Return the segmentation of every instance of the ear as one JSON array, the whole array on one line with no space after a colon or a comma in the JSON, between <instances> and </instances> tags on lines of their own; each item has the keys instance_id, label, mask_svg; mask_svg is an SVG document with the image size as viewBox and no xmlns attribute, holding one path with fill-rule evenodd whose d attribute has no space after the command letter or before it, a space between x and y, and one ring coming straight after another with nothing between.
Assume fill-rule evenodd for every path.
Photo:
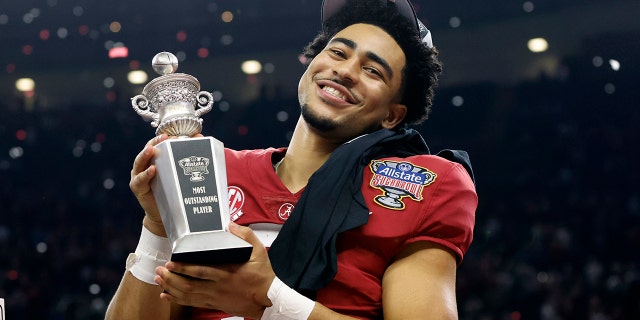
<instances>
[{"instance_id":1,"label":"ear","mask_svg":"<svg viewBox=\"0 0 640 320\"><path fill-rule=\"evenodd\" d=\"M382 120L381 126L385 128L391 129L398 125L405 118L407 111L407 107L403 104L395 103L390 106L389 111L386 118Z\"/></svg>"}]
</instances>

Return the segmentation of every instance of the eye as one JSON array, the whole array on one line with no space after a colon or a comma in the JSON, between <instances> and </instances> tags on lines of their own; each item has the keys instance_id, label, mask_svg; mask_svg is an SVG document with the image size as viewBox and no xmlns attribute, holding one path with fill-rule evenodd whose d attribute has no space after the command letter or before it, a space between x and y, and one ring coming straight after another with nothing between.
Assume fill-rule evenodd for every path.
<instances>
[{"instance_id":1,"label":"eye","mask_svg":"<svg viewBox=\"0 0 640 320\"><path fill-rule=\"evenodd\" d=\"M370 67L365 67L363 68L366 72L376 76L380 78L383 78L383 74L378 69L368 66Z\"/></svg>"},{"instance_id":2,"label":"eye","mask_svg":"<svg viewBox=\"0 0 640 320\"><path fill-rule=\"evenodd\" d=\"M346 55L342 50L333 48L329 48L328 51L333 55L337 57L344 58L346 57Z\"/></svg>"}]
</instances>

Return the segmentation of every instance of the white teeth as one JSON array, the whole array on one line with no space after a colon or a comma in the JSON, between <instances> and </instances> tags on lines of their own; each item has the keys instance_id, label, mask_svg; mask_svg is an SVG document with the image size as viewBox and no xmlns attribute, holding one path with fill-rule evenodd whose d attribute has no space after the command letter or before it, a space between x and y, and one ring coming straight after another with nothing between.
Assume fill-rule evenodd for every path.
<instances>
[{"instance_id":1,"label":"white teeth","mask_svg":"<svg viewBox=\"0 0 640 320\"><path fill-rule=\"evenodd\" d=\"M332 87L326 86L325 86L321 89L335 97L340 98L338 99L346 100L346 96L344 96L341 92L336 89Z\"/></svg>"}]
</instances>

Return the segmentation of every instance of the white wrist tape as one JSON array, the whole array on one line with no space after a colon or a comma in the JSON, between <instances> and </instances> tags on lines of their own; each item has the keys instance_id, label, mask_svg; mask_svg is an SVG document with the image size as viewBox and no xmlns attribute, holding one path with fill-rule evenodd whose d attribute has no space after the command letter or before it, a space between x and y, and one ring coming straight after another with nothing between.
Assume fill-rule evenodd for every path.
<instances>
[{"instance_id":1,"label":"white wrist tape","mask_svg":"<svg viewBox=\"0 0 640 320\"><path fill-rule=\"evenodd\" d=\"M135 252L129 255L127 259L126 268L134 277L144 282L151 284L156 285L154 280L156 267L165 265L171 258L171 246L168 238L158 236L150 232L147 228L143 226L139 242Z\"/></svg>"},{"instance_id":2,"label":"white wrist tape","mask_svg":"<svg viewBox=\"0 0 640 320\"><path fill-rule=\"evenodd\" d=\"M274 320L278 319L283 320L307 320L315 305L314 301L302 295L286 285L277 277L275 277L267 292L267 297L272 301L272 306L265 309L261 320Z\"/></svg>"}]
</instances>

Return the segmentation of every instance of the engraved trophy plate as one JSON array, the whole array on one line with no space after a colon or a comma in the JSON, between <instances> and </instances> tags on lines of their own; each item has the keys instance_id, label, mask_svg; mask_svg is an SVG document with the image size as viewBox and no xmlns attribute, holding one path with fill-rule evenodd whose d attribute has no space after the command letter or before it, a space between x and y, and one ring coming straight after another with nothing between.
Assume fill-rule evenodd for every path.
<instances>
[{"instance_id":1,"label":"engraved trophy plate","mask_svg":"<svg viewBox=\"0 0 640 320\"><path fill-rule=\"evenodd\" d=\"M228 232L229 214L226 168L223 143L212 137L189 138L201 132L202 122L200 116L210 111L213 104L213 96L208 92L200 90L200 84L196 78L187 74L175 73L178 64L177 59L172 53L162 52L153 57L153 67L161 76L150 81L144 88L142 94L132 97L132 105L135 111L144 118L151 121L151 125L156 128L156 136L163 133L180 138L167 140L155 146L160 150L154 161L158 170L151 186L172 248L172 261L204 264L211 264L243 262L248 260L252 249L251 244Z\"/></svg>"}]
</instances>

